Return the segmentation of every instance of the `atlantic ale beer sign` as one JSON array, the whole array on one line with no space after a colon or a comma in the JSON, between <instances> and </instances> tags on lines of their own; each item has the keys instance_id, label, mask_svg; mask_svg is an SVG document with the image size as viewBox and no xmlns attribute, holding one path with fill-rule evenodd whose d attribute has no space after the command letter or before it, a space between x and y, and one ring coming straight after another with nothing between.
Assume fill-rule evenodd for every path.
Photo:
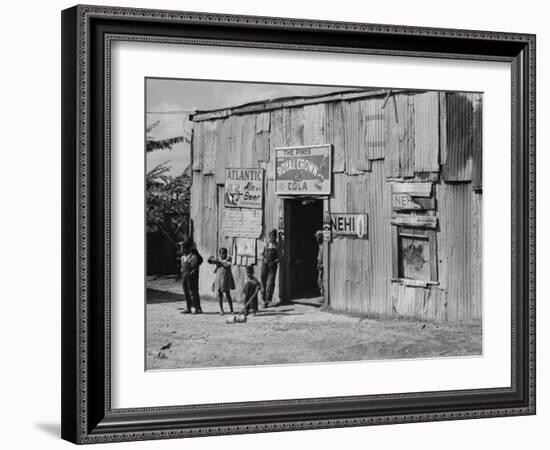
<instances>
[{"instance_id":1,"label":"atlantic ale beer sign","mask_svg":"<svg viewBox=\"0 0 550 450\"><path fill-rule=\"evenodd\" d=\"M227 168L226 173L224 203L225 207L261 209L263 196L263 169L243 168Z\"/></svg>"},{"instance_id":2,"label":"atlantic ale beer sign","mask_svg":"<svg viewBox=\"0 0 550 450\"><path fill-rule=\"evenodd\" d=\"M315 146L305 146L295 147L275 148L276 165L275 169L276 193L284 195L330 195L331 191L331 145L317 145Z\"/></svg>"}]
</instances>

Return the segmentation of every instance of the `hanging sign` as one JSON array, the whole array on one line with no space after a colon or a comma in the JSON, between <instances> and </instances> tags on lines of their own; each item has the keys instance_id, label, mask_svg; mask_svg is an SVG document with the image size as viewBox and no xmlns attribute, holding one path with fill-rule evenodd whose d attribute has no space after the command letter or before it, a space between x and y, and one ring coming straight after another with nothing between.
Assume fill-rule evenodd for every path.
<instances>
[{"instance_id":1,"label":"hanging sign","mask_svg":"<svg viewBox=\"0 0 550 450\"><path fill-rule=\"evenodd\" d=\"M226 168L226 174L224 204L225 207L234 208L245 208L262 209L264 170L262 169L231 168Z\"/></svg>"},{"instance_id":2,"label":"hanging sign","mask_svg":"<svg viewBox=\"0 0 550 450\"><path fill-rule=\"evenodd\" d=\"M276 193L280 195L330 195L331 191L331 144L325 145L275 148L275 171Z\"/></svg>"},{"instance_id":3,"label":"hanging sign","mask_svg":"<svg viewBox=\"0 0 550 450\"><path fill-rule=\"evenodd\" d=\"M331 213L331 229L333 237L337 238L340 237L351 237L363 239L367 239L368 219L367 214L357 213Z\"/></svg>"},{"instance_id":4,"label":"hanging sign","mask_svg":"<svg viewBox=\"0 0 550 450\"><path fill-rule=\"evenodd\" d=\"M392 208L394 211L411 210L430 210L435 208L435 201L432 195L432 183L394 183L392 186Z\"/></svg>"}]
</instances>

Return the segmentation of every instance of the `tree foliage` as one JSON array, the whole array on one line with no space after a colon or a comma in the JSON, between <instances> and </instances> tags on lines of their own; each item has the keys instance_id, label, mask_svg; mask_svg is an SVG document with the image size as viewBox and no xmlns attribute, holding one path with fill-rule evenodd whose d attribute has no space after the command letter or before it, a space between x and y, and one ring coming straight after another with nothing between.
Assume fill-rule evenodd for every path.
<instances>
[{"instance_id":1,"label":"tree foliage","mask_svg":"<svg viewBox=\"0 0 550 450\"><path fill-rule=\"evenodd\" d=\"M160 122L158 120L146 126L146 150L148 153L153 151L160 150L171 150L173 146L177 144L182 142L186 142L190 144L190 138L186 132L182 135L168 138L160 139L153 138L150 134L152 130L159 126Z\"/></svg>"},{"instance_id":2,"label":"tree foliage","mask_svg":"<svg viewBox=\"0 0 550 450\"><path fill-rule=\"evenodd\" d=\"M160 233L164 234L177 248L177 242L185 237L189 232L189 214L191 179L190 167L180 175L175 177L169 174L171 166L169 161L157 165L146 174L146 205L147 227L148 236L152 238ZM159 126L160 121L155 121L146 126L146 151L151 152L157 150L171 149L175 145L182 142L191 142L185 130L182 135L163 139L155 139L150 134L152 130Z\"/></svg>"},{"instance_id":3,"label":"tree foliage","mask_svg":"<svg viewBox=\"0 0 550 450\"><path fill-rule=\"evenodd\" d=\"M170 167L166 162L158 165L147 173L147 195L146 199L147 211L147 229L148 233L155 233L162 232L176 247L178 241L183 239L189 232L189 215L191 180L190 172L187 168L181 175L174 177L168 174Z\"/></svg>"}]
</instances>

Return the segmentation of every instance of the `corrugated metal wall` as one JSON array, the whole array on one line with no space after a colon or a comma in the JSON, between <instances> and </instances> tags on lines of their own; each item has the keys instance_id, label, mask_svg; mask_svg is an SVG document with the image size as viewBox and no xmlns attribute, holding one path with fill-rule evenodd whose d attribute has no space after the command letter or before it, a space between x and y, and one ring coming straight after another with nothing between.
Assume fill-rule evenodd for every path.
<instances>
[{"instance_id":1,"label":"corrugated metal wall","mask_svg":"<svg viewBox=\"0 0 550 450\"><path fill-rule=\"evenodd\" d=\"M278 227L282 200L275 195L273 149L277 147L331 143L333 147L333 177L329 208L331 212L368 213L368 239L333 239L329 245L329 266L330 303L334 309L381 316L401 316L440 321L480 318L482 309L481 242L482 197L481 190L481 94L468 94L407 91L360 99L292 106L195 122L193 150L192 216L194 220L196 245L205 258L216 253L218 242L211 238L219 233L219 188L225 183L225 167L261 167L265 169L264 216L263 239L270 230ZM392 279L391 182L435 181L436 216L438 220L437 239L439 285L410 286ZM211 266L201 270L201 294L209 294L213 278ZM244 270L235 266L234 271L238 290L244 278Z\"/></svg>"}]
</instances>

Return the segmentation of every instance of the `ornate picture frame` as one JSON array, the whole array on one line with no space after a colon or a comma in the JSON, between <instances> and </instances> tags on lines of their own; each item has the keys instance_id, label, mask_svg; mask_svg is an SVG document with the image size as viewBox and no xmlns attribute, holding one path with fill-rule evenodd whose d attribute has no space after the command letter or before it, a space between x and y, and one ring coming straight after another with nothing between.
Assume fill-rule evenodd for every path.
<instances>
[{"instance_id":1,"label":"ornate picture frame","mask_svg":"<svg viewBox=\"0 0 550 450\"><path fill-rule=\"evenodd\" d=\"M239 16L79 5L62 12L62 437L76 444L92 443L371 425L535 414L535 36L528 34L459 30L247 16ZM111 45L119 41L165 44L186 44L358 54L505 62L511 64L511 147L512 151L511 196L511 364L511 386L479 389L329 397L120 409L112 408L111 395L111 257L110 204L111 162Z\"/></svg>"}]
</instances>

